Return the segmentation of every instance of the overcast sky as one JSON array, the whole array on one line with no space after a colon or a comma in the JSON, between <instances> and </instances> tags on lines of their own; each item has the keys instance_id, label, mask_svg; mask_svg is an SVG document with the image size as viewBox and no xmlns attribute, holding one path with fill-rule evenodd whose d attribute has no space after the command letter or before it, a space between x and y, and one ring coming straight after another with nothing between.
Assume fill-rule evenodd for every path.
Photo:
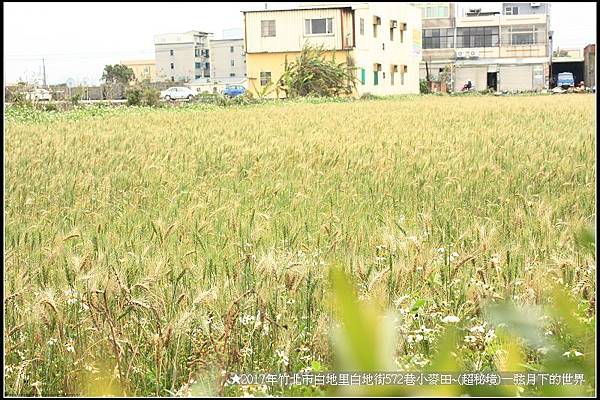
<instances>
[{"instance_id":1,"label":"overcast sky","mask_svg":"<svg viewBox=\"0 0 600 400\"><path fill-rule=\"evenodd\" d=\"M70 79L77 83L96 84L100 78L104 65L117 63L122 60L154 58L153 35L162 33L201 30L212 32L219 39L224 29L243 27L241 10L265 8L265 2L237 3L61 3L16 3L4 2L4 82L13 83L21 79L30 80L41 77L43 57L49 84L62 83ZM580 3L552 2L551 7L551 28L554 32L555 47L582 47L596 40L596 3ZM477 8L500 10L501 3L488 3L464 2L459 4L459 8ZM268 8L292 7L298 2L268 2Z\"/></svg>"}]
</instances>

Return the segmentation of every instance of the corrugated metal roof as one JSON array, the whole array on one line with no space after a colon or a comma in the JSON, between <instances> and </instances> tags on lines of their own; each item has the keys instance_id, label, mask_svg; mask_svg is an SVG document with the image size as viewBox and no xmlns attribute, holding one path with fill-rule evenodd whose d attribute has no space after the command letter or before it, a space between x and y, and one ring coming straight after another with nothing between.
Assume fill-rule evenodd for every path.
<instances>
[{"instance_id":1,"label":"corrugated metal roof","mask_svg":"<svg viewBox=\"0 0 600 400\"><path fill-rule=\"evenodd\" d=\"M266 13L271 12L294 11L318 10L321 9L351 9L355 7L355 5L349 4L340 4L338 5L331 5L313 6L290 8L273 9L251 10L243 10L242 13L252 13L261 12Z\"/></svg>"}]
</instances>

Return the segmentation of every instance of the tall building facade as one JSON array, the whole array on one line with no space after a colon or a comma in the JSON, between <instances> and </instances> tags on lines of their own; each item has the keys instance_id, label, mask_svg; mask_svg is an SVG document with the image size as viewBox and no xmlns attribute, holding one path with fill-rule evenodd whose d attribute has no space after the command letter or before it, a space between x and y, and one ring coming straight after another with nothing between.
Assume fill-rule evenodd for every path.
<instances>
[{"instance_id":1,"label":"tall building facade","mask_svg":"<svg viewBox=\"0 0 600 400\"><path fill-rule=\"evenodd\" d=\"M443 79L447 78L454 90L460 90L469 80L476 90L540 90L549 87L551 43L549 39L550 7L548 3L502 3L501 12L488 12L472 8L458 17L455 3L413 3L422 10L423 28L423 59L420 70L421 79L440 79L440 75L444 73Z\"/></svg>"},{"instance_id":2,"label":"tall building facade","mask_svg":"<svg viewBox=\"0 0 600 400\"><path fill-rule=\"evenodd\" d=\"M218 80L233 78L242 79L246 77L246 61L243 38L210 40L210 52L212 60L211 67L211 78Z\"/></svg>"},{"instance_id":3,"label":"tall building facade","mask_svg":"<svg viewBox=\"0 0 600 400\"><path fill-rule=\"evenodd\" d=\"M156 76L158 81L187 82L192 81L199 78L210 77L211 66L210 65L210 48L209 39L210 33L198 31L190 31L182 33L171 33L155 35L154 40L155 46Z\"/></svg>"},{"instance_id":4,"label":"tall building facade","mask_svg":"<svg viewBox=\"0 0 600 400\"><path fill-rule=\"evenodd\" d=\"M421 58L421 20L419 10L405 3L345 3L332 5L307 5L292 9L249 11L244 12L244 24L248 85L249 89L257 91L278 80L284 72L285 63L294 61L305 45L322 46L329 58L345 63L354 69L357 79L356 96L368 93L377 95L411 93L419 93L419 65Z\"/></svg>"}]
</instances>

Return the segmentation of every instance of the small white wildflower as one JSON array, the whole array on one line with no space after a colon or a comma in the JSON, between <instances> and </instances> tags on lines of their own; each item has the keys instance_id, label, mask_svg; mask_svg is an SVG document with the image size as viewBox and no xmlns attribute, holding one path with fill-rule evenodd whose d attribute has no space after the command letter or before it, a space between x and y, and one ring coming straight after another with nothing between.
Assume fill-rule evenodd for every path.
<instances>
[{"instance_id":1,"label":"small white wildflower","mask_svg":"<svg viewBox=\"0 0 600 400\"><path fill-rule=\"evenodd\" d=\"M449 315L443 318L442 317L442 322L445 323L458 323L460 320L461 319L456 316L452 315Z\"/></svg>"},{"instance_id":2,"label":"small white wildflower","mask_svg":"<svg viewBox=\"0 0 600 400\"><path fill-rule=\"evenodd\" d=\"M59 341L55 338L51 338L47 341L47 345L50 346L52 346L56 344Z\"/></svg>"},{"instance_id":3,"label":"small white wildflower","mask_svg":"<svg viewBox=\"0 0 600 400\"><path fill-rule=\"evenodd\" d=\"M74 353L75 351L74 344L73 346L72 342L68 342L64 344L65 347L67 352L69 352Z\"/></svg>"},{"instance_id":4,"label":"small white wildflower","mask_svg":"<svg viewBox=\"0 0 600 400\"><path fill-rule=\"evenodd\" d=\"M455 259L459 257L459 254L456 252L454 252L450 254L449 259L450 262L454 261Z\"/></svg>"},{"instance_id":5,"label":"small white wildflower","mask_svg":"<svg viewBox=\"0 0 600 400\"><path fill-rule=\"evenodd\" d=\"M465 335L464 341L467 343L474 343L478 340L477 339L475 336L467 335L466 337Z\"/></svg>"},{"instance_id":6,"label":"small white wildflower","mask_svg":"<svg viewBox=\"0 0 600 400\"><path fill-rule=\"evenodd\" d=\"M485 325L480 325L482 326L476 326L469 329L470 332L473 333L478 333L483 334L485 331Z\"/></svg>"},{"instance_id":7,"label":"small white wildflower","mask_svg":"<svg viewBox=\"0 0 600 400\"><path fill-rule=\"evenodd\" d=\"M276 354L278 357L281 364L287 367L289 363L289 358L286 352L283 350L278 349L277 351L276 349Z\"/></svg>"},{"instance_id":8,"label":"small white wildflower","mask_svg":"<svg viewBox=\"0 0 600 400\"><path fill-rule=\"evenodd\" d=\"M488 330L488 331L485 336L485 340L486 342L490 342L494 340L496 337L495 333L493 329Z\"/></svg>"},{"instance_id":9,"label":"small white wildflower","mask_svg":"<svg viewBox=\"0 0 600 400\"><path fill-rule=\"evenodd\" d=\"M437 249L437 252L441 254L445 253L445 248L443 247L441 247Z\"/></svg>"}]
</instances>

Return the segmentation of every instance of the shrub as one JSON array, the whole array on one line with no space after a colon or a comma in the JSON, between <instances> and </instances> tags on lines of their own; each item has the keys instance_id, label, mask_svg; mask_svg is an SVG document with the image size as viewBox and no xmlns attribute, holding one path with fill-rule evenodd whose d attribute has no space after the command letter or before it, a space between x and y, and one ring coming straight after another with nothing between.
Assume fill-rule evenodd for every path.
<instances>
[{"instance_id":1,"label":"shrub","mask_svg":"<svg viewBox=\"0 0 600 400\"><path fill-rule=\"evenodd\" d=\"M143 100L144 104L145 104L152 107L156 107L160 105L160 92L156 89L148 87L148 88L144 89L143 94Z\"/></svg>"},{"instance_id":2,"label":"shrub","mask_svg":"<svg viewBox=\"0 0 600 400\"><path fill-rule=\"evenodd\" d=\"M142 102L142 93L141 89L137 88L131 88L126 91L127 105L132 106L139 106Z\"/></svg>"},{"instance_id":3,"label":"shrub","mask_svg":"<svg viewBox=\"0 0 600 400\"><path fill-rule=\"evenodd\" d=\"M70 97L70 102L73 106L77 106L79 103L81 99L81 93L76 93Z\"/></svg>"},{"instance_id":4,"label":"shrub","mask_svg":"<svg viewBox=\"0 0 600 400\"><path fill-rule=\"evenodd\" d=\"M431 92L428 82L426 79L420 79L420 93L423 94L430 94Z\"/></svg>"},{"instance_id":5,"label":"shrub","mask_svg":"<svg viewBox=\"0 0 600 400\"><path fill-rule=\"evenodd\" d=\"M347 63L337 63L335 59L329 60L326 59L326 53L324 47L317 47L305 46L296 60L288 63L286 59L284 73L278 81L276 88L284 92L288 98L303 96L321 96L325 97L338 96L341 94L351 94L352 90L356 83L356 77L354 72L354 68L348 66Z\"/></svg>"}]
</instances>

